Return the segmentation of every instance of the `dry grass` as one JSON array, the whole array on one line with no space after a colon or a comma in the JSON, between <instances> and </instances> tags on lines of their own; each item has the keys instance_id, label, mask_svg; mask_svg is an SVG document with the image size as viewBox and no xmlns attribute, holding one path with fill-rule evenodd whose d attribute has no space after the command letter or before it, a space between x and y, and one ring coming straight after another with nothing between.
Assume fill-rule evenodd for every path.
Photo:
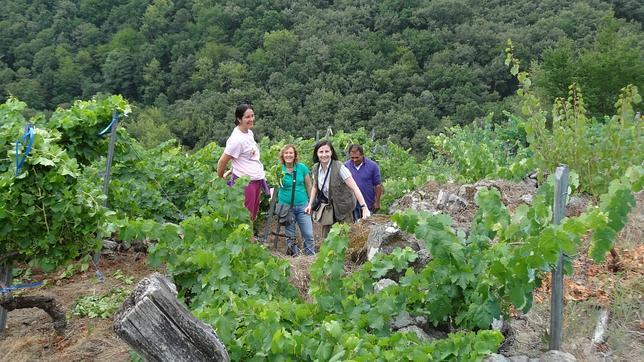
<instances>
[{"instance_id":1,"label":"dry grass","mask_svg":"<svg viewBox=\"0 0 644 362\"><path fill-rule=\"evenodd\" d=\"M308 302L312 302L311 298L308 294L310 279L310 274L309 272L311 264L315 261L315 256L299 256L295 257L286 257L285 259L289 262L291 271L289 280L299 291L302 298Z\"/></svg>"}]
</instances>

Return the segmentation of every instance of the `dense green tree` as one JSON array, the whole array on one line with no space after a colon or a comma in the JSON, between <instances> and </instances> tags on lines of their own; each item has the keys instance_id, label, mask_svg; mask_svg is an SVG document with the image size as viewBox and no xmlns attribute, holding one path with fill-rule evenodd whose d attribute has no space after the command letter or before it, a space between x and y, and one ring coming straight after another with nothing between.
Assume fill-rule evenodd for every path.
<instances>
[{"instance_id":1,"label":"dense green tree","mask_svg":"<svg viewBox=\"0 0 644 362\"><path fill-rule=\"evenodd\" d=\"M557 97L566 97L568 93L569 84L577 83L583 94L591 114L601 117L612 112L620 89L631 83L642 89L644 85L644 64L642 43L635 36L624 36L618 33L617 23L609 17L601 28L590 48L575 48L574 44L567 40L563 40L545 52L543 62L535 68L535 84L542 89L544 97L550 102Z\"/></svg>"},{"instance_id":2,"label":"dense green tree","mask_svg":"<svg viewBox=\"0 0 644 362\"><path fill-rule=\"evenodd\" d=\"M156 98L159 94L165 91L165 83L160 63L155 57L145 66L143 73L144 86L143 89L143 101L147 104L152 104Z\"/></svg>"},{"instance_id":3,"label":"dense green tree","mask_svg":"<svg viewBox=\"0 0 644 362\"><path fill-rule=\"evenodd\" d=\"M143 15L142 22L140 29L141 33L146 36L146 38L151 40L164 33L167 32L170 22L170 18L171 14L174 9L174 3L170 0L153 0L151 4L146 9Z\"/></svg>"},{"instance_id":4,"label":"dense green tree","mask_svg":"<svg viewBox=\"0 0 644 362\"><path fill-rule=\"evenodd\" d=\"M644 20L644 7L639 0L611 0L615 11L615 15L621 18L632 20L636 22L641 24Z\"/></svg>"},{"instance_id":5,"label":"dense green tree","mask_svg":"<svg viewBox=\"0 0 644 362\"><path fill-rule=\"evenodd\" d=\"M52 98L51 102L57 105L63 103L70 102L70 100L81 97L83 93L82 90L83 78L84 78L80 68L73 59L71 53L67 53L63 51L62 54L59 54L58 67L55 73L52 87L50 88L54 96Z\"/></svg>"},{"instance_id":6,"label":"dense green tree","mask_svg":"<svg viewBox=\"0 0 644 362\"><path fill-rule=\"evenodd\" d=\"M269 32L264 35L263 46L269 56L275 59L282 69L286 69L286 68L294 56L298 41L297 36L288 30L277 30L279 31Z\"/></svg>"},{"instance_id":7,"label":"dense green tree","mask_svg":"<svg viewBox=\"0 0 644 362\"><path fill-rule=\"evenodd\" d=\"M158 119L188 147L224 140L231 128L217 123L239 100L251 100L266 122L258 122L257 134L272 136L289 133L299 136L314 136L316 130L362 127L376 130L377 137L394 137L406 145L418 145L422 137L404 127L408 124L433 133L446 124L465 124L494 112L494 121L502 121L502 111L517 89L517 83L508 73L503 54L505 40L513 38L516 55L526 63L541 63L534 81L548 99L563 94L571 81L578 82L590 104L598 104L595 115L610 109L616 90L626 82L641 85L642 7L634 0L588 0L583 2L474 0L301 1L297 0L77 0L9 0L0 15L0 95L4 98L12 94L22 97L33 107L44 110L67 104L76 97L89 98L98 93L122 93L132 101L138 101L141 112L152 106L168 118ZM605 17L613 18L612 30L605 32L602 26ZM389 119L401 127L388 127Z\"/></svg>"},{"instance_id":8,"label":"dense green tree","mask_svg":"<svg viewBox=\"0 0 644 362\"><path fill-rule=\"evenodd\" d=\"M163 123L164 117L162 111L156 107L148 107L135 115L135 118L131 121L126 123L125 126L130 134L131 135L136 138L146 147L150 148L175 137L166 124Z\"/></svg>"},{"instance_id":9,"label":"dense green tree","mask_svg":"<svg viewBox=\"0 0 644 362\"><path fill-rule=\"evenodd\" d=\"M103 84L106 90L112 93L119 93L130 99L136 100L138 95L137 83L139 85L138 74L136 73L137 65L135 59L127 50L119 49L115 49L108 53L107 58L102 67L103 79Z\"/></svg>"}]
</instances>

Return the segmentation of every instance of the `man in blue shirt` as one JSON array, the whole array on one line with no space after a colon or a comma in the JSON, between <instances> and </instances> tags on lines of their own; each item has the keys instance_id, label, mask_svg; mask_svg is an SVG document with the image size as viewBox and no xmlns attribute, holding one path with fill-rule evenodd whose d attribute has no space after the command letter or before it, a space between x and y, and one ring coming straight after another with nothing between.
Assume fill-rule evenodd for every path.
<instances>
[{"instance_id":1,"label":"man in blue shirt","mask_svg":"<svg viewBox=\"0 0 644 362\"><path fill-rule=\"evenodd\" d=\"M380 201L383 190L381 182L381 176L379 167L377 163L364 156L364 150L362 146L358 144L353 144L349 146L348 155L350 159L344 164L350 171L355 181L364 197L366 203L369 210L373 213L380 209ZM362 213L360 205L356 205L354 212L354 220L362 218Z\"/></svg>"}]
</instances>

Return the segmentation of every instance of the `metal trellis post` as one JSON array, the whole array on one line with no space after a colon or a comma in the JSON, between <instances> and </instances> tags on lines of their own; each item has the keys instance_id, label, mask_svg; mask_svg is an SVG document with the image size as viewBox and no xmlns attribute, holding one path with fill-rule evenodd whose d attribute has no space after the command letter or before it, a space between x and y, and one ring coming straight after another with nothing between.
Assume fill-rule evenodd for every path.
<instances>
[{"instance_id":1,"label":"metal trellis post","mask_svg":"<svg viewBox=\"0 0 644 362\"><path fill-rule=\"evenodd\" d=\"M561 346L563 319L563 254L559 253L556 268L552 273L551 307L550 326L550 333L549 350L559 350ZM553 224L559 225L564 216L568 189L569 169L564 165L557 167L555 174L555 188L553 208Z\"/></svg>"},{"instance_id":2,"label":"metal trellis post","mask_svg":"<svg viewBox=\"0 0 644 362\"><path fill-rule=\"evenodd\" d=\"M106 162L106 169L104 177L103 190L104 196L105 194L104 206L108 208L109 190L109 181L111 172L111 168L114 154L114 149L116 140L117 132L118 121L119 115L115 113L113 120L111 124L109 145L108 146L108 154ZM104 282L105 278L103 274L98 267L98 264L100 260L100 251L93 253L92 259L94 264L96 268L96 275L100 282Z\"/></svg>"}]
</instances>

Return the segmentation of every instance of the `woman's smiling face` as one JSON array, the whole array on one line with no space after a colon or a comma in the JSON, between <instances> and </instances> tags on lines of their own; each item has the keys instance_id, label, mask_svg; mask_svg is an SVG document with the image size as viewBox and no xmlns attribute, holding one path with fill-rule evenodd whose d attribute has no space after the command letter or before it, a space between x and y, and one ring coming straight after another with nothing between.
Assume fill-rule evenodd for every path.
<instances>
[{"instance_id":1,"label":"woman's smiling face","mask_svg":"<svg viewBox=\"0 0 644 362\"><path fill-rule=\"evenodd\" d=\"M293 148L288 148L283 152L283 156L282 156L285 163L290 164L291 164L294 162L295 156L295 152Z\"/></svg>"},{"instance_id":2,"label":"woman's smiling face","mask_svg":"<svg viewBox=\"0 0 644 362\"><path fill-rule=\"evenodd\" d=\"M253 110L249 108L244 113L242 117L239 121L239 127L243 130L248 130L253 128L254 124L255 118Z\"/></svg>"},{"instance_id":3,"label":"woman's smiling face","mask_svg":"<svg viewBox=\"0 0 644 362\"><path fill-rule=\"evenodd\" d=\"M323 145L318 148L317 153L318 158L321 163L326 164L331 160L332 154L331 148L327 145Z\"/></svg>"}]
</instances>

